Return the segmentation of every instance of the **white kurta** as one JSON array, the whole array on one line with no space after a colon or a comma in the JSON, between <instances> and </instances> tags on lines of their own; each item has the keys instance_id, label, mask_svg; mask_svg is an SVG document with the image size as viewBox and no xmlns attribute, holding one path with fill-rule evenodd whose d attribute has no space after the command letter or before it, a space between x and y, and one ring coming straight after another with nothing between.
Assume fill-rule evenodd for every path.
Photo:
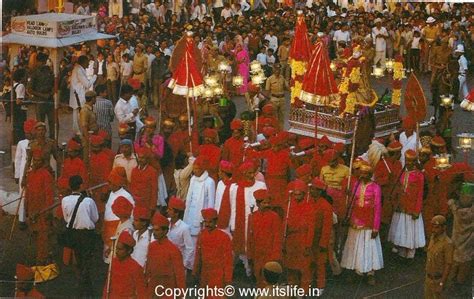
<instances>
[{"instance_id":1,"label":"white kurta","mask_svg":"<svg viewBox=\"0 0 474 299\"><path fill-rule=\"evenodd\" d=\"M216 191L215 202L215 209L219 212L222 201L222 199L226 186L223 182L224 181L220 180L217 185Z\"/></svg>"},{"instance_id":2,"label":"white kurta","mask_svg":"<svg viewBox=\"0 0 474 299\"><path fill-rule=\"evenodd\" d=\"M149 245L153 237L152 236L152 230L147 229L146 231L139 236L139 231L134 231L133 233L133 237L136 242L136 244L131 255L132 258L143 267L145 266L147 260L148 248Z\"/></svg>"},{"instance_id":3,"label":"white kurta","mask_svg":"<svg viewBox=\"0 0 474 299\"><path fill-rule=\"evenodd\" d=\"M179 219L175 224L170 224L170 228L167 236L170 241L177 246L180 251L183 258L183 264L186 269L192 270L194 265L194 257L195 247L194 242L191 235L190 227L186 223Z\"/></svg>"},{"instance_id":4,"label":"white kurta","mask_svg":"<svg viewBox=\"0 0 474 299\"><path fill-rule=\"evenodd\" d=\"M76 64L72 72L71 77L71 82L70 95L69 106L74 109L78 108L76 97L74 92L75 90L77 94L80 102L81 108L85 103L85 93L88 89L92 87L96 79L96 74L89 80L87 76L86 70L78 64Z\"/></svg>"},{"instance_id":5,"label":"white kurta","mask_svg":"<svg viewBox=\"0 0 474 299\"><path fill-rule=\"evenodd\" d=\"M22 186L22 181L25 167L27 159L27 150L29 143L29 139L25 139L18 142L15 155L15 171L14 178L19 180L19 193L21 197L23 189ZM25 219L24 199L21 199L20 206L18 212L19 221L24 223Z\"/></svg>"},{"instance_id":6,"label":"white kurta","mask_svg":"<svg viewBox=\"0 0 474 299\"><path fill-rule=\"evenodd\" d=\"M402 132L399 137L399 141L402 145L401 156L400 161L404 167L405 163L405 152L410 149L416 151L416 144L417 136L415 131L411 136L407 138L406 133ZM419 142L419 147L421 147L421 145Z\"/></svg>"},{"instance_id":7,"label":"white kurta","mask_svg":"<svg viewBox=\"0 0 474 299\"><path fill-rule=\"evenodd\" d=\"M183 221L190 226L191 235L196 237L199 233L201 229L201 225L202 219L201 210L207 208L214 208L215 192L215 183L211 176L210 178L206 170L200 177L192 176L186 199L186 207L184 216Z\"/></svg>"}]
</instances>

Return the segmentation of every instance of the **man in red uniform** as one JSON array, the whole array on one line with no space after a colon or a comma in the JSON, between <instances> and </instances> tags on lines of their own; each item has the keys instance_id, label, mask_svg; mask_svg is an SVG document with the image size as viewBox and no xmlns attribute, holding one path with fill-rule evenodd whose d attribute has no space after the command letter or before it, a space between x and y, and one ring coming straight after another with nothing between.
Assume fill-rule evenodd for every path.
<instances>
[{"instance_id":1,"label":"man in red uniform","mask_svg":"<svg viewBox=\"0 0 474 299\"><path fill-rule=\"evenodd\" d=\"M239 119L235 119L231 122L230 127L232 131L232 137L225 141L222 152L222 159L230 162L236 167L240 166L243 161L244 150L243 127L242 121Z\"/></svg>"},{"instance_id":2,"label":"man in red uniform","mask_svg":"<svg viewBox=\"0 0 474 299\"><path fill-rule=\"evenodd\" d=\"M105 283L103 294L103 298L150 298L146 295L146 291L143 268L130 256L136 243L131 234L127 231L123 231L118 238L115 252L115 256L112 261L110 272L110 280Z\"/></svg>"},{"instance_id":3,"label":"man in red uniform","mask_svg":"<svg viewBox=\"0 0 474 299\"><path fill-rule=\"evenodd\" d=\"M108 152L103 149L104 139L101 135L92 135L90 138L91 148L90 165L92 170L94 170L90 172L90 179L89 183L91 187L93 187L107 182L109 174L112 169L113 157L110 157ZM99 214L103 214L105 207L105 201L107 200L108 186L104 186L94 190L92 196L96 203L98 210Z\"/></svg>"},{"instance_id":4,"label":"man in red uniform","mask_svg":"<svg viewBox=\"0 0 474 299\"><path fill-rule=\"evenodd\" d=\"M280 216L275 212L270 209L271 200L267 190L263 189L260 189L254 192L254 195L258 209L258 210L250 215L247 242L247 256L253 266L253 271L257 281L257 287L261 288L265 286L265 282L262 274L262 270L265 264L270 261L276 261L281 260L282 244L282 222Z\"/></svg>"},{"instance_id":5,"label":"man in red uniform","mask_svg":"<svg viewBox=\"0 0 474 299\"><path fill-rule=\"evenodd\" d=\"M170 134L168 139L166 140L172 149L174 155L176 158L177 153L181 151L186 152L186 153L190 151L189 146L189 139L188 122L188 118L186 114L183 114L179 116L178 122L179 121L178 126L174 132ZM171 123L167 124L171 126ZM174 127L174 122L173 125Z\"/></svg>"},{"instance_id":6,"label":"man in red uniform","mask_svg":"<svg viewBox=\"0 0 474 299\"><path fill-rule=\"evenodd\" d=\"M68 157L64 160L63 165L61 176L68 180L71 176L76 175L80 175L84 182L83 188L87 188L89 179L88 171L85 164L80 156L81 145L72 139L67 143L67 151Z\"/></svg>"},{"instance_id":7,"label":"man in red uniform","mask_svg":"<svg viewBox=\"0 0 474 299\"><path fill-rule=\"evenodd\" d=\"M45 298L45 296L36 289L34 283L34 273L31 268L21 264L16 264L16 273L15 277L17 281L15 287L15 294L14 298Z\"/></svg>"},{"instance_id":8,"label":"man in red uniform","mask_svg":"<svg viewBox=\"0 0 474 299\"><path fill-rule=\"evenodd\" d=\"M374 174L374 181L381 187L382 193L383 208L382 217L382 224L386 225L390 224L393 212L394 204L392 200L394 193L394 189L397 184L402 171L402 165L400 160L402 145L399 141L392 141L387 147L388 154L385 158L383 155L375 167Z\"/></svg>"},{"instance_id":9,"label":"man in red uniform","mask_svg":"<svg viewBox=\"0 0 474 299\"><path fill-rule=\"evenodd\" d=\"M273 201L273 205L278 208L284 209L285 203L285 193L288 182L289 171L292 164L289 151L286 147L286 140L281 131L279 134L270 138L271 149L257 152L254 155L259 158L265 158L267 161L267 169L265 177L265 181L269 189L269 194Z\"/></svg>"},{"instance_id":10,"label":"man in red uniform","mask_svg":"<svg viewBox=\"0 0 474 299\"><path fill-rule=\"evenodd\" d=\"M312 276L317 282L316 286L321 290L325 288L326 282L326 264L328 260L329 247L331 236L333 221L333 209L331 205L327 200L327 196L325 192L326 186L322 180L318 178L313 178L310 190L311 196L313 200L312 209L311 213L313 218L310 223L313 224L312 231L313 229L312 250L314 266L312 269Z\"/></svg>"},{"instance_id":11,"label":"man in red uniform","mask_svg":"<svg viewBox=\"0 0 474 299\"><path fill-rule=\"evenodd\" d=\"M327 163L324 159L324 154L326 150L332 147L332 143L326 135L324 135L321 139L317 140L317 150L314 154L312 161L311 159L311 164L313 172L313 177L319 177L320 172L322 167L326 165L327 165Z\"/></svg>"},{"instance_id":12,"label":"man in red uniform","mask_svg":"<svg viewBox=\"0 0 474 299\"><path fill-rule=\"evenodd\" d=\"M290 200L285 210L283 250L284 256L284 264L288 271L288 284L293 285L297 285L307 291L311 282L311 272L310 267L311 261L311 257L310 253L311 249L312 233L315 231L310 228L311 224L311 205L306 201L308 188L304 181L296 180L289 184L288 189L290 193Z\"/></svg>"},{"instance_id":13,"label":"man in red uniform","mask_svg":"<svg viewBox=\"0 0 474 299\"><path fill-rule=\"evenodd\" d=\"M273 105L269 103L269 104L264 105L262 109L262 114L263 115L259 116L259 121L258 132L262 132L263 127L268 124L269 124L274 128L278 130L280 126L279 125L278 119L279 118L275 117L274 109Z\"/></svg>"},{"instance_id":14,"label":"man in red uniform","mask_svg":"<svg viewBox=\"0 0 474 299\"><path fill-rule=\"evenodd\" d=\"M129 187L130 192L135 198L137 206L144 206L152 211L156 210L158 197L158 175L157 170L149 165L149 161L152 156L152 153L150 149L145 147L141 147L136 150L138 165L132 169L131 176L131 181Z\"/></svg>"},{"instance_id":15,"label":"man in red uniform","mask_svg":"<svg viewBox=\"0 0 474 299\"><path fill-rule=\"evenodd\" d=\"M210 208L202 209L201 213L204 220L204 228L199 235L197 240L195 260L193 274L199 281L200 287L215 287L222 288L232 283L233 267L233 263L232 244L229 235L217 228L217 210Z\"/></svg>"},{"instance_id":16,"label":"man in red uniform","mask_svg":"<svg viewBox=\"0 0 474 299\"><path fill-rule=\"evenodd\" d=\"M37 216L35 214L52 205L54 200L54 180L48 169L48 166L44 160L44 156L42 151L39 147L32 150L32 157L33 161L32 168L27 174L26 181L25 204L27 215L30 221L29 226L32 230L34 243L35 243L37 252L37 265L45 264L49 250L48 231L51 225L52 214L48 212Z\"/></svg>"},{"instance_id":17,"label":"man in red uniform","mask_svg":"<svg viewBox=\"0 0 474 299\"><path fill-rule=\"evenodd\" d=\"M157 289L159 295L160 291L164 292L168 288L176 288L183 289L186 287L185 280L185 274L182 257L180 250L166 237L169 229L169 220L159 213L155 213L152 219L153 233L155 240L149 245L146 269L146 279L148 291L148 298L155 297L155 289L158 286L162 286ZM160 296L160 298L171 298L173 297Z\"/></svg>"},{"instance_id":18,"label":"man in red uniform","mask_svg":"<svg viewBox=\"0 0 474 299\"><path fill-rule=\"evenodd\" d=\"M302 180L303 181L307 184L311 183L312 177L312 173L311 166L308 164L304 164L302 165L296 169L295 173L296 179Z\"/></svg>"},{"instance_id":19,"label":"man in red uniform","mask_svg":"<svg viewBox=\"0 0 474 299\"><path fill-rule=\"evenodd\" d=\"M206 128L203 133L203 144L199 146L198 151L198 156L202 155L206 157L208 161L208 166L207 170L210 176L214 179L217 184L218 180L218 176L219 164L221 156L221 149L217 145L218 132L214 129Z\"/></svg>"}]
</instances>

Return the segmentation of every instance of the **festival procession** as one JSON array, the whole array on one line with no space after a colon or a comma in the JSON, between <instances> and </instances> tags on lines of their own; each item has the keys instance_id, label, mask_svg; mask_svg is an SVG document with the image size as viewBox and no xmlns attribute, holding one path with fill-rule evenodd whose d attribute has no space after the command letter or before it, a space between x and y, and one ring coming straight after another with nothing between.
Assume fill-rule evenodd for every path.
<instances>
[{"instance_id":1,"label":"festival procession","mask_svg":"<svg viewBox=\"0 0 474 299\"><path fill-rule=\"evenodd\" d=\"M471 151L474 145L474 83L472 79L474 52L474 4L457 1L420 2L371 0L239 0L180 1L153 0L3 0L2 7L0 181L0 296L17 298L320 298L472 298L474 245L474 164Z\"/></svg>"}]
</instances>

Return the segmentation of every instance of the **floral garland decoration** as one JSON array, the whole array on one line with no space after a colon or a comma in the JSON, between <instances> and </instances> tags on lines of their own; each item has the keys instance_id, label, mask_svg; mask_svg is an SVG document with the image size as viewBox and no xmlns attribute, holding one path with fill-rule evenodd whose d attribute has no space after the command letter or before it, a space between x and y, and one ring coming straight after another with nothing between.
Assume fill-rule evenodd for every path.
<instances>
[{"instance_id":1,"label":"floral garland decoration","mask_svg":"<svg viewBox=\"0 0 474 299\"><path fill-rule=\"evenodd\" d=\"M294 104L296 98L298 98L301 92L302 86L303 77L306 71L306 64L308 64L304 61L298 61L293 59L290 61L291 71L291 77L293 82L293 86L291 86L291 104Z\"/></svg>"},{"instance_id":2,"label":"floral garland decoration","mask_svg":"<svg viewBox=\"0 0 474 299\"><path fill-rule=\"evenodd\" d=\"M397 56L393 65L393 77L392 90L393 88L392 95L392 105L400 106L401 100L402 78L403 80L403 67L402 58Z\"/></svg>"}]
</instances>

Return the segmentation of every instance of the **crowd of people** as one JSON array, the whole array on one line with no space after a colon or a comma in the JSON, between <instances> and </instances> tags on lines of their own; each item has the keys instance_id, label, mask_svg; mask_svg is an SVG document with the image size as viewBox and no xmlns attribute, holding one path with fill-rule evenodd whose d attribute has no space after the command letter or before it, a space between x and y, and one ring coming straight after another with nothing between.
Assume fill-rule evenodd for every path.
<instances>
[{"instance_id":1,"label":"crowd of people","mask_svg":"<svg viewBox=\"0 0 474 299\"><path fill-rule=\"evenodd\" d=\"M242 262L250 281L254 277L257 288L277 284L284 268L287 283L307 290L311 285L323 290L326 286L326 265L336 277L344 268L366 277L368 285L376 284L375 272L384 266L382 244L406 260L415 258L416 249L426 248L427 254L425 296L436 299L446 293L450 282L466 283L473 254L472 219L473 169L465 163L455 163L448 169L436 168L435 156L450 151L443 136L424 131L417 137L415 120L405 117L399 133L373 140L366 153L352 160L342 144L333 142L327 137L316 139L288 133L284 129L285 94L291 82L289 55L295 21L295 7L304 11L311 41L325 39L331 58L339 58L356 44L363 45L366 60L385 67L385 59L403 56L407 70L420 74L431 72L432 84L437 78L437 73L451 65L463 100L468 94L466 79L474 41L472 15L473 6L468 4L396 3L361 2L356 4L307 1L258 1L231 3L219 0L203 2L121 1L77 2L74 12L78 14L96 14L99 31L114 35L115 39L98 41L95 48L86 44L69 47L62 56L59 79L59 96L62 104L72 110L72 129L69 142L57 148L53 95L54 77L48 49L25 46L2 62L3 95L7 104L12 94L14 100L6 110L13 123L16 148L15 174L23 200L19 212L20 228L31 231L36 250L36 265L50 263L51 240L50 231L53 218L61 219L66 230L60 243L64 247L63 262L78 266L79 296L92 296L90 264L98 253L94 238L100 233L103 261L110 265L104 288L104 297L152 297L158 284L168 288L186 288L186 276L192 275L202 286L223 287L233 282L233 270L236 263ZM179 43L185 31L192 31L197 50L194 58L201 74L221 73L219 66L222 61L228 62L230 73L242 75L244 83L236 89L232 87L231 76L223 77L226 96L212 101L197 98L190 114L184 98L173 95L168 86L177 64L174 58L180 50ZM249 82L250 63L258 60L268 78L262 88ZM250 109L237 117L232 95L245 95ZM33 274L28 267L19 266L17 276L24 281L33 280ZM18 290L33 296L32 284L22 284ZM253 117L254 98L261 112L256 121ZM450 239L446 234L447 219L454 224ZM28 110L35 109L36 119L28 118ZM117 134L120 140L118 148L112 147ZM55 210L55 196L60 198L61 205ZM119 124L118 129L111 126L115 118Z\"/></svg>"}]
</instances>

